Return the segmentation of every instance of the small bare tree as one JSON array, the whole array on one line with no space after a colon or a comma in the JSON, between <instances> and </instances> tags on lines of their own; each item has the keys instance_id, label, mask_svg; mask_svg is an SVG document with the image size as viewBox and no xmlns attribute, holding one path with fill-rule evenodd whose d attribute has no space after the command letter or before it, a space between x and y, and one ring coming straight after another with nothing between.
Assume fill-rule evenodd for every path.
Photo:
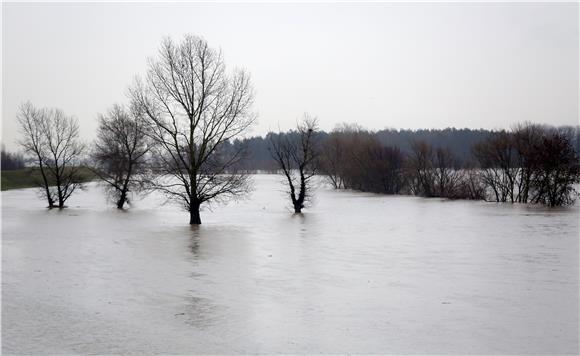
<instances>
[{"instance_id":1,"label":"small bare tree","mask_svg":"<svg viewBox=\"0 0 580 356\"><path fill-rule=\"evenodd\" d=\"M341 132L333 131L321 146L321 156L319 162L319 166L321 173L325 175L334 189L338 189L345 188L344 175L344 164L346 160L345 141Z\"/></svg>"},{"instance_id":2,"label":"small bare tree","mask_svg":"<svg viewBox=\"0 0 580 356\"><path fill-rule=\"evenodd\" d=\"M481 171L475 167L473 163L469 163L459 171L459 177L455 189L448 198L455 199L486 200L486 186L481 177Z\"/></svg>"},{"instance_id":3,"label":"small bare tree","mask_svg":"<svg viewBox=\"0 0 580 356\"><path fill-rule=\"evenodd\" d=\"M485 184L490 187L497 202L517 202L517 182L520 172L520 168L517 161L517 151L514 144L513 135L509 132L505 131L501 131L495 133L484 141L478 143L473 146L473 154L478 161L482 171L481 177Z\"/></svg>"},{"instance_id":4,"label":"small bare tree","mask_svg":"<svg viewBox=\"0 0 580 356\"><path fill-rule=\"evenodd\" d=\"M201 224L200 209L202 203L239 196L249 190L248 176L235 168L243 157L242 149L233 151L224 149L225 143L242 133L253 123L255 116L251 111L253 100L253 91L249 76L246 72L239 70L230 75L226 71L226 67L221 52L210 48L205 40L195 36L187 35L177 44L167 37L162 43L157 60L151 58L146 78L142 81L137 81L131 92L133 103L144 115L148 123L148 135L154 142L153 154L158 163L154 168L158 176L152 183L151 187L166 194L169 199L179 201L190 214L190 224Z\"/></svg>"},{"instance_id":5,"label":"small bare tree","mask_svg":"<svg viewBox=\"0 0 580 356\"><path fill-rule=\"evenodd\" d=\"M434 150L435 152L433 158L433 164L435 175L435 187L436 195L440 197L453 197L457 196L456 190L458 189L461 181L464 177L464 175L460 169L461 165L449 148L438 147Z\"/></svg>"},{"instance_id":6,"label":"small bare tree","mask_svg":"<svg viewBox=\"0 0 580 356\"><path fill-rule=\"evenodd\" d=\"M301 213L311 194L312 186L311 182L316 172L316 168L317 150L316 145L317 119L309 116L305 114L301 122L298 123L296 134L291 133L284 135L280 134L276 135L270 135L270 153L285 177L289 188L289 194L295 213Z\"/></svg>"},{"instance_id":7,"label":"small bare tree","mask_svg":"<svg viewBox=\"0 0 580 356\"><path fill-rule=\"evenodd\" d=\"M535 148L541 145L543 136L546 130L546 128L536 124L526 122L516 124L512 129L512 138L516 153L516 163L519 168L519 175L517 180L516 178L517 186L514 190L517 192L516 199L517 202L526 203L530 200L532 192L532 181L534 177L537 152Z\"/></svg>"},{"instance_id":8,"label":"small bare tree","mask_svg":"<svg viewBox=\"0 0 580 356\"><path fill-rule=\"evenodd\" d=\"M432 197L436 196L436 176L433 167L433 156L434 154L432 146L426 142L422 141L413 141L411 144L411 153L408 160L408 165L410 180L410 187L412 192L416 195L427 197Z\"/></svg>"},{"instance_id":9,"label":"small bare tree","mask_svg":"<svg viewBox=\"0 0 580 356\"><path fill-rule=\"evenodd\" d=\"M23 137L20 143L24 150L33 157L39 168L42 180L39 184L42 189L42 195L47 199L49 208L64 208L66 201L77 188L81 187L81 177L79 172L81 155L85 147L79 140L79 128L77 120L58 109L37 109L29 101L20 106L17 117Z\"/></svg>"},{"instance_id":10,"label":"small bare tree","mask_svg":"<svg viewBox=\"0 0 580 356\"><path fill-rule=\"evenodd\" d=\"M91 155L92 159L93 171L110 187L110 195L114 200L118 209L123 209L125 202L129 203L129 192L138 192L142 189L144 180L143 175L147 172L146 157L150 147L147 139L145 123L137 109L133 108L128 111L120 105L114 105L109 111L107 115L100 115L97 135Z\"/></svg>"}]
</instances>

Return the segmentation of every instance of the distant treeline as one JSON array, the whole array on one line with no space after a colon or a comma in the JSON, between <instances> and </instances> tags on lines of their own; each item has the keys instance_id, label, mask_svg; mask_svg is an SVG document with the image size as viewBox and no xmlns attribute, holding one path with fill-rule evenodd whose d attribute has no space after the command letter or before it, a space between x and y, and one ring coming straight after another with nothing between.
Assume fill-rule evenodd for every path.
<instances>
[{"instance_id":1,"label":"distant treeline","mask_svg":"<svg viewBox=\"0 0 580 356\"><path fill-rule=\"evenodd\" d=\"M10 152L6 150L3 145L0 151L1 157L0 167L3 171L10 170L17 170L25 168L25 162L24 158L22 154Z\"/></svg>"},{"instance_id":2,"label":"distant treeline","mask_svg":"<svg viewBox=\"0 0 580 356\"><path fill-rule=\"evenodd\" d=\"M556 127L526 123L514 125L510 130L491 131L487 130L452 129L436 130L384 130L376 132L368 131L356 125L343 125L328 133L318 131L315 147L309 149L316 158L311 160L311 171L325 176L335 189L348 189L385 194L408 194L426 197L440 197L454 199L468 199L518 203L531 203L557 206L573 204L578 194L572 186L580 182L580 168L578 156L579 129L572 127ZM231 149L246 146L248 156L242 169L250 170L280 170L280 164L275 164L271 152L274 143L283 141L291 148L292 157L301 158L305 132L291 131L284 133L270 133L264 138L256 137L234 142ZM304 168L295 165L289 168L300 170Z\"/></svg>"},{"instance_id":3,"label":"distant treeline","mask_svg":"<svg viewBox=\"0 0 580 356\"><path fill-rule=\"evenodd\" d=\"M405 129L387 129L376 131L368 131L356 125L343 124L335 129L334 132L343 131L355 131L364 132L372 137L384 147L398 147L403 154L411 154L413 142L423 142L435 148L444 148L450 151L456 159L465 164L474 160L473 153L474 145L487 139L501 130L473 129L464 128L426 129L413 130ZM243 146L247 151L247 158L243 164L243 168L249 170L272 171L278 169L269 152L272 135L279 135L278 133L269 133L265 137L259 136L234 141L232 146ZM572 141L576 154L580 153L580 129L571 127L560 127L557 129L574 132ZM319 131L318 136L319 143L322 144L331 137L332 132ZM281 135L297 136L296 131L290 131Z\"/></svg>"}]
</instances>

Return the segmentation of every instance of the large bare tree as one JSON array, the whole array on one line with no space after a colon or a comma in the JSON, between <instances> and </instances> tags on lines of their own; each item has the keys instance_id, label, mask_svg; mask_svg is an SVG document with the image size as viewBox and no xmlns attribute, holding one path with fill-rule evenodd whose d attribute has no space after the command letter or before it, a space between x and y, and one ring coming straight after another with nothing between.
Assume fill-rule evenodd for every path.
<instances>
[{"instance_id":1,"label":"large bare tree","mask_svg":"<svg viewBox=\"0 0 580 356\"><path fill-rule=\"evenodd\" d=\"M143 188L147 171L147 165L146 156L149 151L150 147L146 134L146 125L137 108L126 109L119 105L114 105L106 115L100 115L98 119L97 137L94 143L91 155L93 170L107 185L111 196L114 200L118 209L123 209L125 203L129 201L129 194L138 192Z\"/></svg>"},{"instance_id":2,"label":"large bare tree","mask_svg":"<svg viewBox=\"0 0 580 356\"><path fill-rule=\"evenodd\" d=\"M311 194L312 186L311 182L316 173L318 151L316 145L316 132L318 128L316 118L305 115L301 122L298 123L296 132L294 133L270 135L270 151L273 158L284 176L289 188L289 194L295 213L301 213L305 205Z\"/></svg>"},{"instance_id":3,"label":"large bare tree","mask_svg":"<svg viewBox=\"0 0 580 356\"><path fill-rule=\"evenodd\" d=\"M243 155L241 150L233 151L224 149L225 143L242 133L253 123L255 116L251 109L253 101L253 90L248 73L239 69L228 75L221 52L209 47L206 41L196 36L187 35L177 44L169 38L163 39L157 58L150 59L148 72L144 80L138 80L130 91L133 102L143 113L148 122L148 134L155 142L154 155L158 162L155 169L159 176L153 183L153 188L163 192L171 199L179 201L190 214L190 224L201 224L200 207L207 202L239 196L248 191L248 176L234 169Z\"/></svg>"},{"instance_id":4,"label":"large bare tree","mask_svg":"<svg viewBox=\"0 0 580 356\"><path fill-rule=\"evenodd\" d=\"M20 106L17 117L22 135L20 144L24 149L34 160L39 169L41 177L40 185L42 194L47 200L49 208L64 208L66 200L70 197L77 188L81 187L80 164L81 155L85 147L79 140L79 128L77 120L73 116L68 116L60 109L35 108L29 101Z\"/></svg>"}]
</instances>

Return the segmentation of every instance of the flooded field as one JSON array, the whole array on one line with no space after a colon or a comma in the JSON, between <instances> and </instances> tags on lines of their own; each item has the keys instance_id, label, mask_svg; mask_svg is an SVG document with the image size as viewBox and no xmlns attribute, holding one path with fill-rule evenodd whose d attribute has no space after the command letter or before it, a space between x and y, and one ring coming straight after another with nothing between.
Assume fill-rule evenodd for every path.
<instances>
[{"instance_id":1,"label":"flooded field","mask_svg":"<svg viewBox=\"0 0 580 356\"><path fill-rule=\"evenodd\" d=\"M130 354L173 353L324 353L575 354L579 353L578 250L580 208L554 209L518 205L365 194L319 188L312 206L302 217L291 213L278 176L256 175L254 193L245 200L212 207L202 213L203 226L190 228L187 215L174 205L160 205L155 195L138 202L129 211L121 212L106 203L100 189L94 185L70 199L70 209L47 211L33 189L2 192L2 350L4 354L58 354L69 353Z\"/></svg>"}]
</instances>

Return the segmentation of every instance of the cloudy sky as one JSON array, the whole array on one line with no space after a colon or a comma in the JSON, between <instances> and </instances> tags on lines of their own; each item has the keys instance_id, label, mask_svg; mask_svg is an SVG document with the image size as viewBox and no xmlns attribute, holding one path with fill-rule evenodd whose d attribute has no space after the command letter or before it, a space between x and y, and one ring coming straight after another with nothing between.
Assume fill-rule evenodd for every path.
<instances>
[{"instance_id":1,"label":"cloudy sky","mask_svg":"<svg viewBox=\"0 0 580 356\"><path fill-rule=\"evenodd\" d=\"M161 39L166 35L178 39L186 33L202 36L213 46L223 50L228 68L243 67L251 72L256 92L255 109L260 116L252 134L265 134L268 130L289 129L305 111L318 116L322 129L330 130L339 122L356 122L370 129L467 127L472 128L504 128L523 120L554 124L579 124L578 97L578 4L506 3L473 4L465 3L432 4L428 3L402 4L392 3L206 4L105 3L77 4L2 3L2 141L12 150L18 134L15 118L19 103L29 100L38 106L58 107L81 120L83 139L92 140L96 116L116 102L126 102L126 89L135 76L145 73L147 58L155 55Z\"/></svg>"}]
</instances>

